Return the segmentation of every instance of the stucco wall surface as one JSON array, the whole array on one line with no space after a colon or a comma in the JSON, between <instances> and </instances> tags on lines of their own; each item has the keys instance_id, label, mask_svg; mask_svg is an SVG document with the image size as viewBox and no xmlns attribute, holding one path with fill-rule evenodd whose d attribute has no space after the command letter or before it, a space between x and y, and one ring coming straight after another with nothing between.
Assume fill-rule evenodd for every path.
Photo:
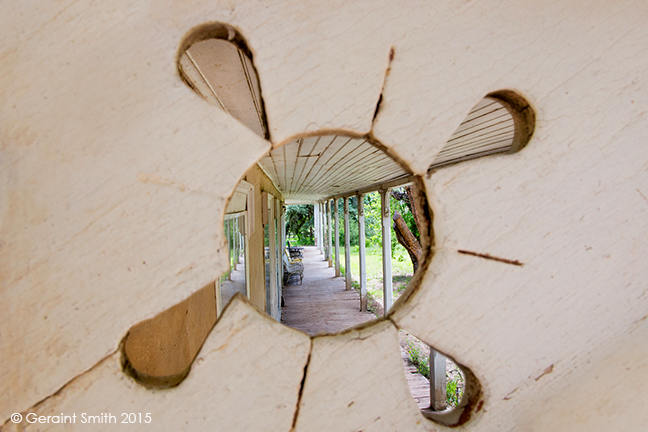
<instances>
[{"instance_id":1,"label":"stucco wall surface","mask_svg":"<svg viewBox=\"0 0 648 432\"><path fill-rule=\"evenodd\" d=\"M59 393L37 405L30 411L39 416L56 416L63 413L78 414L74 423L57 424L25 421L22 426L9 423L1 430L53 431L74 430L110 431L115 429L168 431L189 430L256 430L279 431L288 430L292 423L304 369L310 351L310 341L307 335L284 326L257 310L242 295L238 294L225 310L205 343L188 376L180 386L164 390L149 390L124 375L121 370L119 353L107 357L88 373L73 380ZM104 413L114 414L116 421L88 423L88 416L100 416ZM251 408L250 397L262 402L244 415L240 415L242 407ZM133 422L120 413L138 413L137 420Z\"/></svg>"},{"instance_id":2,"label":"stucco wall surface","mask_svg":"<svg viewBox=\"0 0 648 432\"><path fill-rule=\"evenodd\" d=\"M420 286L398 304L392 321L471 368L482 384L484 405L462 429L473 431L641 430L648 421L648 356L647 248L648 168L646 104L648 99L648 4L641 1L484 2L300 1L111 1L67 0L4 2L0 22L0 425L14 412L107 409L149 409L178 431L182 420L217 413L228 420L222 430L290 430L308 349L308 340L256 317L247 304L231 316L230 326L241 330L235 352L216 350L218 362L196 363L188 378L176 388L151 392L120 372L117 349L128 328L178 303L214 280L227 268L222 218L227 198L245 173L271 145L200 98L181 81L176 70L177 50L186 34L198 25L219 20L235 26L247 38L259 76L273 144L277 145L300 133L328 130L371 133L416 173L422 174L471 107L492 90L510 89L525 97L536 112L537 126L531 142L520 153L473 161L440 170L424 180L434 216L436 251ZM348 379L362 383L396 371L390 354L377 359L372 370L360 367L374 350L349 350L347 362L359 372ZM335 422L343 429L373 421L372 411L342 410ZM310 380L309 401L328 401L333 380ZM458 253L460 249L523 262L523 267ZM224 346L219 331L224 315L198 355L200 359L208 346ZM316 425L297 419L300 430L329 430L315 415ZM216 419L195 423L193 430L213 430ZM391 395L407 407L401 386ZM374 430L393 430L388 420ZM420 427L440 429L425 420ZM331 343L344 349L343 339Z\"/></svg>"}]
</instances>

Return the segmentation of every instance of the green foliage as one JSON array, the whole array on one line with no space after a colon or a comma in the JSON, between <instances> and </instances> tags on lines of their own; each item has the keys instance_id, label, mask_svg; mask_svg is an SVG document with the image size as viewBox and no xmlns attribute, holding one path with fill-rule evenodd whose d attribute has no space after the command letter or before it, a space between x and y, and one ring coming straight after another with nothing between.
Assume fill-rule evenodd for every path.
<instances>
[{"instance_id":1,"label":"green foliage","mask_svg":"<svg viewBox=\"0 0 648 432\"><path fill-rule=\"evenodd\" d=\"M410 361L416 368L418 372L429 380L430 374L429 353L422 349L422 342L408 334L406 341L407 346L405 350ZM464 380L463 376L456 365L448 372L446 372L446 401L449 407L456 407L461 399L464 387Z\"/></svg>"},{"instance_id":2,"label":"green foliage","mask_svg":"<svg viewBox=\"0 0 648 432\"><path fill-rule=\"evenodd\" d=\"M429 361L429 357L423 353L419 346L408 339L407 343L408 347L407 350L407 354L412 364L416 367L418 372L429 380L430 376Z\"/></svg>"},{"instance_id":3,"label":"green foliage","mask_svg":"<svg viewBox=\"0 0 648 432\"><path fill-rule=\"evenodd\" d=\"M365 235L367 247L382 245L382 227L381 198L379 192L373 192L364 196ZM419 233L411 209L411 204L407 201L397 200L390 195L390 214L393 218L395 211L399 212L414 235L419 239ZM350 197L349 202L350 226L350 244L353 246L358 246L358 226L357 197ZM393 221L390 220L390 225L392 249L392 255L400 262L408 263L411 269L411 261L409 255L402 246L398 243L395 232L393 228ZM343 200L339 200L338 205L338 215L340 223L340 235L339 239L340 245L344 245L344 221ZM397 188L396 192L404 192L404 188Z\"/></svg>"},{"instance_id":4,"label":"green foliage","mask_svg":"<svg viewBox=\"0 0 648 432\"><path fill-rule=\"evenodd\" d=\"M288 239L295 245L314 245L314 208L312 204L304 204L302 205L290 205L286 207L286 213L285 217L286 223L286 231Z\"/></svg>"},{"instance_id":5,"label":"green foliage","mask_svg":"<svg viewBox=\"0 0 648 432\"><path fill-rule=\"evenodd\" d=\"M390 201L390 210L392 215L397 211L401 214L408 227L415 237L420 241L420 235L412 212L411 205L407 200L399 200L392 198ZM404 193L406 188L395 188L395 192L400 193ZM392 241L394 238L392 236Z\"/></svg>"},{"instance_id":6,"label":"green foliage","mask_svg":"<svg viewBox=\"0 0 648 432\"><path fill-rule=\"evenodd\" d=\"M364 199L365 233L367 246L382 246L382 227L381 204L380 192L373 192L366 195Z\"/></svg>"},{"instance_id":7,"label":"green foliage","mask_svg":"<svg viewBox=\"0 0 648 432\"><path fill-rule=\"evenodd\" d=\"M446 394L447 402L451 407L456 407L460 400L463 394L463 378L460 373L455 375L447 377L447 381Z\"/></svg>"}]
</instances>

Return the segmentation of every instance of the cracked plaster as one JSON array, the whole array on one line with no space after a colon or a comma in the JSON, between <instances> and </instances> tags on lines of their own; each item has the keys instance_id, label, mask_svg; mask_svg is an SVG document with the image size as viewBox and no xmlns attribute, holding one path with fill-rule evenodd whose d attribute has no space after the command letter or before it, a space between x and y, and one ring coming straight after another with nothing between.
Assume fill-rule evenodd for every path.
<instances>
[{"instance_id":1,"label":"cracked plaster","mask_svg":"<svg viewBox=\"0 0 648 432\"><path fill-rule=\"evenodd\" d=\"M324 129L342 129L371 134L421 175L471 106L488 92L505 88L521 92L537 112L536 134L528 147L518 154L476 160L438 171L425 180L437 234L435 256L419 287L392 317L395 323L471 368L484 384L485 402L481 416L462 427L468 430L578 430L638 429L645 419L647 373L640 347L645 346L646 275L646 200L645 121L647 8L642 2L493 3L453 5L431 1L403 8L392 3L219 3L196 1L181 7L173 2L91 4L82 0L50 5L13 4L0 16L0 90L2 217L0 258L2 277L0 421L50 395L79 374L85 386L69 385L46 405L96 408L108 389L114 389L114 403L128 391L161 416L170 415L171 397L195 385L201 404L184 403L174 421L204 414L208 397L222 401L228 389L215 383L207 397L207 381L228 371L198 368L176 389L154 395L123 376L112 353L128 327L171 306L214 279L223 269L223 234L213 217L223 213L225 200L244 171L270 148L268 144L187 92L174 70L177 44L191 28L209 20L231 23L246 36L260 77L273 142ZM525 262L522 268L459 254L457 248ZM601 422L600 405L621 399L616 423ZM396 52L375 122L373 117L392 45ZM258 425L286 430L292 420L292 408L290 417L258 419ZM575 404L540 412L537 406L555 406L566 392L574 395ZM255 406L268 407L260 386L245 396ZM618 377L618 381L592 385L601 374ZM347 359L361 371L362 353ZM380 371L389 371L394 362L378 362ZM633 398L625 398L626 383L631 384ZM272 385L282 384L283 377L270 378ZM140 182L141 175L162 182ZM552 364L553 372L535 381ZM253 343L241 350L251 354ZM227 159L227 170L217 169Z\"/></svg>"}]
</instances>

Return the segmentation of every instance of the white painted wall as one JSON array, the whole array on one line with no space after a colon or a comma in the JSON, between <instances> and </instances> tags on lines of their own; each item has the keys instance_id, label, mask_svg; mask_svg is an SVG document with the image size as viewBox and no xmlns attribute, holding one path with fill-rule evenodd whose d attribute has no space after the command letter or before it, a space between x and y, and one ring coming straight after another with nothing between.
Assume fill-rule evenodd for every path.
<instances>
[{"instance_id":1,"label":"white painted wall","mask_svg":"<svg viewBox=\"0 0 648 432\"><path fill-rule=\"evenodd\" d=\"M436 253L417 291L394 306L393 321L473 370L484 388L483 407L463 429L473 431L639 431L648 421L647 267L648 240L645 225L648 202L646 95L648 88L648 4L638 1L488 2L476 3L363 1L234 3L197 0L190 3L68 0L58 3L16 2L3 6L0 28L0 424L14 412L122 408L103 404L107 394L150 409L162 420L170 406L183 406L176 418L198 418L205 405L183 397L189 387L214 405L248 381L219 379L232 361L256 351L261 334L248 334L232 358L203 357L210 367L196 367L177 389L155 392L140 390L116 369L116 350L129 327L168 308L217 278L226 268L222 221L226 200L245 171L270 149L270 144L190 91L177 74L176 59L181 41L192 28L206 22L223 21L235 26L247 38L259 75L273 144L283 142L300 133L332 130L372 134L416 173L422 174L469 110L488 92L511 88L526 97L536 111L537 129L528 147L518 154L473 161L438 171L424 182L435 217ZM293 414L300 372L279 398L275 390L285 375L282 369L258 374L271 380L246 392L245 402L257 408L276 403ZM396 367L397 355L384 355L371 370L359 368L350 386L405 405L406 393L371 379ZM253 416L226 406L218 416L230 430L288 430L292 417ZM334 415L342 430L361 424L368 430L395 430L390 422L372 424L374 412L341 407ZM322 364L305 380L329 392L334 365ZM524 262L521 268L457 253L458 248ZM306 417L298 422L300 429L326 431L327 423L308 423ZM301 348L291 345L273 361L293 360ZM262 337L275 345L286 336L274 329ZM316 387L309 387L310 400L329 406ZM76 377L85 385L69 384L65 391L32 409ZM428 430L439 429L419 416L411 423ZM160 421L155 430L178 430L178 424ZM366 360L353 352L345 360L352 366ZM221 333L213 331L203 349L215 344ZM382 91L381 109L374 122L373 114ZM212 423L197 423L193 430L206 430Z\"/></svg>"}]
</instances>

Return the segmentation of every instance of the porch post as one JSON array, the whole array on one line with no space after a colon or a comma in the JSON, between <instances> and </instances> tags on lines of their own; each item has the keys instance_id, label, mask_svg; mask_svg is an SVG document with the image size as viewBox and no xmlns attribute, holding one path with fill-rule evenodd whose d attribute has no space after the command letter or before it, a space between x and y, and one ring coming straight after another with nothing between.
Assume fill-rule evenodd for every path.
<instances>
[{"instance_id":1,"label":"porch post","mask_svg":"<svg viewBox=\"0 0 648 432\"><path fill-rule=\"evenodd\" d=\"M233 266L233 270L237 272L237 266L239 262L238 236L238 218L236 218L233 223L234 227L232 234L233 253L234 255Z\"/></svg>"},{"instance_id":2,"label":"porch post","mask_svg":"<svg viewBox=\"0 0 648 432\"><path fill-rule=\"evenodd\" d=\"M284 277L283 277L285 270L283 256L285 254L286 242L287 239L286 232L285 211L283 203L279 202L280 206L279 206L281 214L280 221L280 230L281 245L279 253L280 253L280 267L281 271L280 274L281 286L284 287ZM281 303L279 301L279 306Z\"/></svg>"},{"instance_id":3,"label":"porch post","mask_svg":"<svg viewBox=\"0 0 648 432\"><path fill-rule=\"evenodd\" d=\"M383 275L383 288L384 310L384 316L386 316L393 303L392 274L391 259L392 255L391 244L391 226L389 189L385 190L380 190L381 199L382 227L382 253Z\"/></svg>"},{"instance_id":4,"label":"porch post","mask_svg":"<svg viewBox=\"0 0 648 432\"><path fill-rule=\"evenodd\" d=\"M242 226L241 235L241 240L243 253L245 277L246 292L246 296L249 300L251 295L250 290L250 277L249 244L249 231L248 218L254 217L254 214L248 210L245 215L241 219Z\"/></svg>"},{"instance_id":5,"label":"porch post","mask_svg":"<svg viewBox=\"0 0 648 432\"><path fill-rule=\"evenodd\" d=\"M276 315L277 295L277 273L276 250L277 246L276 241L275 219L276 215L275 212L276 206L272 195L268 194L269 207L268 222L270 224L269 229L269 253L270 287L269 304L267 305L266 312L274 318L277 319Z\"/></svg>"},{"instance_id":6,"label":"porch post","mask_svg":"<svg viewBox=\"0 0 648 432\"><path fill-rule=\"evenodd\" d=\"M327 204L326 202L322 202L323 216L323 239L324 259L328 261L328 239L327 241L328 235L328 221L327 208Z\"/></svg>"},{"instance_id":7,"label":"porch post","mask_svg":"<svg viewBox=\"0 0 648 432\"><path fill-rule=\"evenodd\" d=\"M328 212L328 200L322 203L323 207L323 223L324 235L323 239L324 253L324 258L328 261L330 256L329 245L329 240L328 242L329 234L329 220L330 218Z\"/></svg>"},{"instance_id":8,"label":"porch post","mask_svg":"<svg viewBox=\"0 0 648 432\"><path fill-rule=\"evenodd\" d=\"M334 228L335 236L335 276L338 277L341 275L340 266L339 238L339 225L338 204L338 200L337 197L334 201L333 209L335 216L335 230Z\"/></svg>"},{"instance_id":9,"label":"porch post","mask_svg":"<svg viewBox=\"0 0 648 432\"><path fill-rule=\"evenodd\" d=\"M314 215L314 245L319 248L319 203L313 203Z\"/></svg>"},{"instance_id":10,"label":"porch post","mask_svg":"<svg viewBox=\"0 0 648 432\"><path fill-rule=\"evenodd\" d=\"M349 217L349 197L344 197L343 205L344 209L345 238L344 240L345 244L345 274L346 290L352 290L352 275L351 270L350 247Z\"/></svg>"},{"instance_id":11,"label":"porch post","mask_svg":"<svg viewBox=\"0 0 648 432\"><path fill-rule=\"evenodd\" d=\"M430 379L430 408L434 411L442 411L446 409L446 391L447 386L446 373L446 357L442 354L431 348L429 361Z\"/></svg>"},{"instance_id":12,"label":"porch post","mask_svg":"<svg viewBox=\"0 0 648 432\"><path fill-rule=\"evenodd\" d=\"M332 218L331 214L332 206L332 200L327 199L327 208L328 230L327 240L328 258L328 268L333 267L333 254L332 239L333 235L332 226Z\"/></svg>"},{"instance_id":13,"label":"porch post","mask_svg":"<svg viewBox=\"0 0 648 432\"><path fill-rule=\"evenodd\" d=\"M360 298L361 302L360 307L360 311L365 312L367 311L367 287L366 264L365 226L364 209L364 194L357 195L358 203L359 238L359 250L360 284Z\"/></svg>"},{"instance_id":14,"label":"porch post","mask_svg":"<svg viewBox=\"0 0 648 432\"><path fill-rule=\"evenodd\" d=\"M245 223L245 216L241 216L239 220L239 234L238 238L239 242L239 249L242 254L244 251L244 240L243 233L245 229L244 225Z\"/></svg>"},{"instance_id":15,"label":"porch post","mask_svg":"<svg viewBox=\"0 0 648 432\"><path fill-rule=\"evenodd\" d=\"M231 220L227 220L225 224L227 242L228 262L227 279L228 281L232 281L231 277L232 267L232 258L231 237L230 233L231 227Z\"/></svg>"},{"instance_id":16,"label":"porch post","mask_svg":"<svg viewBox=\"0 0 648 432\"><path fill-rule=\"evenodd\" d=\"M320 253L324 254L325 253L324 240L324 218L323 203L319 202L320 209L319 210L320 222L319 220L320 236L320 240L319 245Z\"/></svg>"}]
</instances>

